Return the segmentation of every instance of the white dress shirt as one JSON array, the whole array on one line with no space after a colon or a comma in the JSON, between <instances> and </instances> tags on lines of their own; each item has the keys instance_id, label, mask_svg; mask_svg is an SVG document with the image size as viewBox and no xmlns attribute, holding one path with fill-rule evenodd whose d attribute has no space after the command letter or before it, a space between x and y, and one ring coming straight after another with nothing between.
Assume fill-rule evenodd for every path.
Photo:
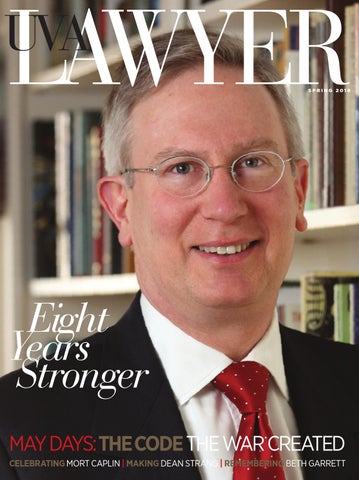
<instances>
[{"instance_id":1,"label":"white dress shirt","mask_svg":"<svg viewBox=\"0 0 359 480\"><path fill-rule=\"evenodd\" d=\"M187 431L195 458L201 461L199 469L203 480L232 480L232 468L224 461L234 459L234 446L228 444L230 438L236 439L241 416L235 405L211 383L215 376L232 363L231 359L224 354L196 340L181 330L156 310L142 294L141 299L141 308L150 337L162 363L175 397ZM244 360L253 360L263 365L270 371L271 375L267 399L267 408L270 424L275 435L284 436L298 435L296 423L289 401L288 391L283 362L278 320L276 313L267 332ZM303 480L302 472L299 466L299 458L298 452L285 449L280 452L285 465L289 460L295 460L290 465L297 465L285 467L286 480Z\"/></svg>"}]
</instances>

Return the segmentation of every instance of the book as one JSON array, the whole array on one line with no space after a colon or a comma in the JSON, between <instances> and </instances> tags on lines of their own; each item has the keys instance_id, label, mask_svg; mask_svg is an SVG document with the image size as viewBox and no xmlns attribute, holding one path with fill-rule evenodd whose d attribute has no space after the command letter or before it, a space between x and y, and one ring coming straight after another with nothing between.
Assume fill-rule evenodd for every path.
<instances>
[{"instance_id":1,"label":"book","mask_svg":"<svg viewBox=\"0 0 359 480\"><path fill-rule=\"evenodd\" d=\"M345 120L346 124L345 129L345 205L351 205L359 202L358 174L359 156L359 121L358 117L359 107L359 4L356 3L345 8L345 68L346 76L350 84L350 90L345 97Z\"/></svg>"},{"instance_id":2,"label":"book","mask_svg":"<svg viewBox=\"0 0 359 480\"><path fill-rule=\"evenodd\" d=\"M102 150L102 125L95 124L91 128L87 137L91 172L89 180L89 203L91 206L91 236L92 240L91 263L91 275L130 273L134 273L134 267L133 254L130 249L122 248L118 241L118 233L117 229L110 219L105 213L100 203L97 193L97 184L100 178L106 175Z\"/></svg>"},{"instance_id":3,"label":"book","mask_svg":"<svg viewBox=\"0 0 359 480\"><path fill-rule=\"evenodd\" d=\"M341 284L335 284L334 287L334 340L343 342L348 343L353 343L353 339L350 315L350 285L346 283Z\"/></svg>"},{"instance_id":4,"label":"book","mask_svg":"<svg viewBox=\"0 0 359 480\"><path fill-rule=\"evenodd\" d=\"M58 111L55 116L55 133L56 155L56 166L55 170L56 176L56 250L57 277L67 277L71 276L71 250L72 249L71 236L72 191L70 187L71 183L72 167L73 156L72 155L72 140L71 127L72 117L70 111Z\"/></svg>"},{"instance_id":5,"label":"book","mask_svg":"<svg viewBox=\"0 0 359 480\"><path fill-rule=\"evenodd\" d=\"M72 201L72 214L71 218L72 228L72 275L87 275L91 274L92 262L92 246L91 242L92 234L92 222L93 182L91 178L92 171L91 166L91 147L88 142L88 137L93 126L100 124L100 112L96 111L90 111L81 110L73 112L73 130L72 132L73 156Z\"/></svg>"},{"instance_id":6,"label":"book","mask_svg":"<svg viewBox=\"0 0 359 480\"><path fill-rule=\"evenodd\" d=\"M359 346L359 283L350 284L350 290L349 294L350 302L350 320L352 327L352 333L353 343Z\"/></svg>"},{"instance_id":7,"label":"book","mask_svg":"<svg viewBox=\"0 0 359 480\"><path fill-rule=\"evenodd\" d=\"M106 257L104 250L104 242L105 216L97 195L97 181L105 174L104 167L104 160L101 149L102 137L102 127L98 124L91 127L87 137L90 165L90 171L89 200L91 203L91 229L92 247L91 270L91 275L96 275L103 274L106 269L104 264Z\"/></svg>"},{"instance_id":8,"label":"book","mask_svg":"<svg viewBox=\"0 0 359 480\"><path fill-rule=\"evenodd\" d=\"M337 284L342 284L350 282L359 281L359 272L323 272L325 271L306 274L301 277L301 326L302 331L318 336L329 339L335 339L334 294L334 286Z\"/></svg>"},{"instance_id":9,"label":"book","mask_svg":"<svg viewBox=\"0 0 359 480\"><path fill-rule=\"evenodd\" d=\"M56 260L56 199L55 176L55 128L53 120L36 120L32 126L33 148L33 192L34 258L33 273L36 278L46 277L53 277L57 275Z\"/></svg>"},{"instance_id":10,"label":"book","mask_svg":"<svg viewBox=\"0 0 359 480\"><path fill-rule=\"evenodd\" d=\"M358 297L359 293L359 282L352 283L334 284L334 320L335 324L334 335L334 340L359 345L359 309L358 311L359 301Z\"/></svg>"}]
</instances>

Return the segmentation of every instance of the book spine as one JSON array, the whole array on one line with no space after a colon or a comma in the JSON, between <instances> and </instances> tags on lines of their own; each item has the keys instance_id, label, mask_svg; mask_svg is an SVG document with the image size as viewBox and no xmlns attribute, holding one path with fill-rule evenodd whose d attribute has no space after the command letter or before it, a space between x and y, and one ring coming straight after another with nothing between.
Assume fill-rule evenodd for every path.
<instances>
[{"instance_id":1,"label":"book spine","mask_svg":"<svg viewBox=\"0 0 359 480\"><path fill-rule=\"evenodd\" d=\"M35 277L52 277L56 276L56 209L55 200L56 196L55 189L55 143L54 120L35 120L32 127L33 147L33 191L34 259L33 269Z\"/></svg>"},{"instance_id":2,"label":"book spine","mask_svg":"<svg viewBox=\"0 0 359 480\"><path fill-rule=\"evenodd\" d=\"M350 285L350 311L351 333L351 343L359 345L359 283L355 283Z\"/></svg>"},{"instance_id":3,"label":"book spine","mask_svg":"<svg viewBox=\"0 0 359 480\"><path fill-rule=\"evenodd\" d=\"M343 342L347 343L351 343L351 339L350 312L349 289L349 284L335 284L334 287L334 340Z\"/></svg>"},{"instance_id":4,"label":"book spine","mask_svg":"<svg viewBox=\"0 0 359 480\"><path fill-rule=\"evenodd\" d=\"M314 276L309 275L301 278L301 322L303 331L314 335L329 339L333 339L334 333L334 319L332 311L333 303L333 280L328 280Z\"/></svg>"},{"instance_id":5,"label":"book spine","mask_svg":"<svg viewBox=\"0 0 359 480\"><path fill-rule=\"evenodd\" d=\"M91 175L90 201L92 206L91 211L91 226L92 248L92 260L91 273L94 275L104 274L104 219L105 215L97 195L97 185L98 181L104 174L104 161L101 149L102 135L102 128L98 125L93 125L90 131L88 140L90 153Z\"/></svg>"},{"instance_id":6,"label":"book spine","mask_svg":"<svg viewBox=\"0 0 359 480\"><path fill-rule=\"evenodd\" d=\"M73 233L72 270L72 275L87 275L91 274L93 261L92 242L92 221L93 197L96 193L93 186L91 159L91 147L89 143L89 137L92 127L100 124L100 114L96 111L79 111L75 113L74 128L74 167L73 190L73 212L72 217Z\"/></svg>"},{"instance_id":7,"label":"book spine","mask_svg":"<svg viewBox=\"0 0 359 480\"><path fill-rule=\"evenodd\" d=\"M345 12L345 71L346 79L350 82L351 90L345 97L345 186L345 204L349 205L355 203L356 191L355 185L356 179L356 175L354 171L356 163L355 161L357 148L357 136L356 115L357 107L355 85L356 80L355 63L353 59L356 55L356 49L354 40L356 36L355 7L353 6L346 7Z\"/></svg>"},{"instance_id":8,"label":"book spine","mask_svg":"<svg viewBox=\"0 0 359 480\"><path fill-rule=\"evenodd\" d=\"M63 111L57 113L55 117L55 127L56 161L55 173L56 183L56 220L57 228L56 251L57 277L69 277L71 274L71 210L72 200L71 196L72 170L72 141L71 126L72 120L70 112Z\"/></svg>"}]
</instances>

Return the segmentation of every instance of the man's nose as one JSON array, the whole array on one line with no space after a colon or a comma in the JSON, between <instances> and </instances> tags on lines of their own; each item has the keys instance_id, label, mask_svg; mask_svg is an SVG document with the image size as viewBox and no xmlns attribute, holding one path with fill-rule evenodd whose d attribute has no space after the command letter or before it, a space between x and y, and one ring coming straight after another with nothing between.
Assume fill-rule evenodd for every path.
<instances>
[{"instance_id":1,"label":"man's nose","mask_svg":"<svg viewBox=\"0 0 359 480\"><path fill-rule=\"evenodd\" d=\"M247 198L250 193L245 191L238 186L234 181L229 167L215 167L212 171L212 178L205 190L201 195L203 199L202 213L206 218L221 221L227 223L232 223L238 218L246 214L248 210Z\"/></svg>"}]
</instances>

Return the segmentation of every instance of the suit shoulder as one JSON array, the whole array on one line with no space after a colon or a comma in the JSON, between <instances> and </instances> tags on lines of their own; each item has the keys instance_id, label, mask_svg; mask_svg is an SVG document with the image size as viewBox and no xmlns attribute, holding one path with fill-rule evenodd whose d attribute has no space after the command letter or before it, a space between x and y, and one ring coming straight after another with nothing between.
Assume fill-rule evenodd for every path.
<instances>
[{"instance_id":1,"label":"suit shoulder","mask_svg":"<svg viewBox=\"0 0 359 480\"><path fill-rule=\"evenodd\" d=\"M301 332L287 327L281 326L282 339L284 344L297 345L315 352L327 353L329 355L335 354L336 355L342 355L346 358L353 358L353 360L359 360L359 346L330 340L306 333Z\"/></svg>"},{"instance_id":2,"label":"suit shoulder","mask_svg":"<svg viewBox=\"0 0 359 480\"><path fill-rule=\"evenodd\" d=\"M283 355L284 361L288 375L295 376L298 372L308 380L312 379L314 383L318 382L323 389L326 384L329 390L337 389L348 394L359 400L359 383L357 380L357 373L359 366L359 346L342 343L324 339L312 335L281 327Z\"/></svg>"}]
</instances>

